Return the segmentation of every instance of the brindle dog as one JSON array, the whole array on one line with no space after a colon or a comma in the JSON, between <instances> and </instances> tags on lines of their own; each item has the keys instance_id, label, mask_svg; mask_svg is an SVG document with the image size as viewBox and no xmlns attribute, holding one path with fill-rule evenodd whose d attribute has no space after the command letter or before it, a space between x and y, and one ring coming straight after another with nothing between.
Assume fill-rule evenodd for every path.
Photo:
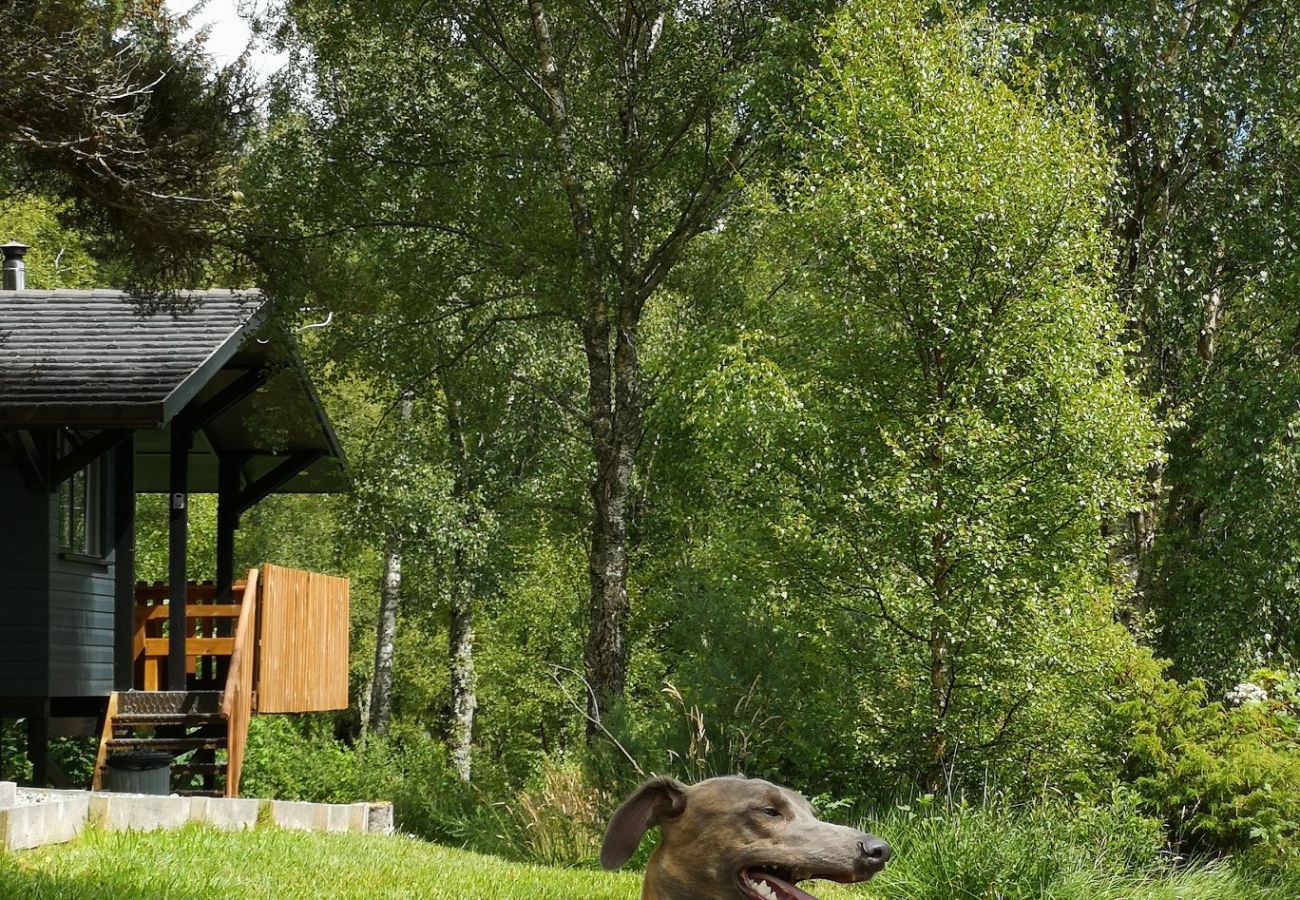
<instances>
[{"instance_id":1,"label":"brindle dog","mask_svg":"<svg viewBox=\"0 0 1300 900\"><path fill-rule=\"evenodd\" d=\"M705 780L689 787L671 778L655 778L642 785L613 813L599 858L606 869L618 869L635 853L644 834L655 825L662 829L662 840L649 861L644 880L642 900L816 900L796 885L807 879L823 879L843 883L866 881L883 868L891 853L886 842L868 833L820 821L812 807L800 794L766 781L739 777L724 777Z\"/></svg>"}]
</instances>

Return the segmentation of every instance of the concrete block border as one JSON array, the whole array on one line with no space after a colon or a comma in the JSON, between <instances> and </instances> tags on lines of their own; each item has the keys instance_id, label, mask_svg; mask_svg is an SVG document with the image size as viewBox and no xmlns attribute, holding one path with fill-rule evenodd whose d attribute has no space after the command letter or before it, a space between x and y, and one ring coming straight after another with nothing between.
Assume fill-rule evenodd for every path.
<instances>
[{"instance_id":1,"label":"concrete block border","mask_svg":"<svg viewBox=\"0 0 1300 900\"><path fill-rule=\"evenodd\" d=\"M79 835L86 824L110 830L153 830L177 828L193 822L228 830L254 829L262 819L284 828L309 831L393 835L393 811L390 803L323 804L268 800L169 796L156 796L95 792L22 789L21 795L12 783L0 783L0 850L21 850L68 841Z\"/></svg>"},{"instance_id":2,"label":"concrete block border","mask_svg":"<svg viewBox=\"0 0 1300 900\"><path fill-rule=\"evenodd\" d=\"M88 812L88 800L88 796L53 799L44 802L22 805L14 805L0 809L0 849L7 851L31 849L49 844L69 841L78 836L84 828Z\"/></svg>"}]
</instances>

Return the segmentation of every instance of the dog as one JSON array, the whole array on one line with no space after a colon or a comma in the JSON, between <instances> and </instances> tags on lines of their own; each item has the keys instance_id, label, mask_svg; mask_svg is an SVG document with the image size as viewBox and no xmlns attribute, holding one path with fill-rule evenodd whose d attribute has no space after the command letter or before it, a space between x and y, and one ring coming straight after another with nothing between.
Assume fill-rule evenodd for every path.
<instances>
[{"instance_id":1,"label":"dog","mask_svg":"<svg viewBox=\"0 0 1300 900\"><path fill-rule=\"evenodd\" d=\"M846 884L866 881L882 869L892 853L888 844L876 836L854 829L820 821L809 802L796 792L762 780L733 776L707 779L689 787L670 777L653 778L640 786L612 815L601 847L600 862L605 869L618 869L633 856L647 830L659 826L663 837L648 863L643 884L642 900L817 900L797 886L798 882L817 878Z\"/></svg>"}]
</instances>

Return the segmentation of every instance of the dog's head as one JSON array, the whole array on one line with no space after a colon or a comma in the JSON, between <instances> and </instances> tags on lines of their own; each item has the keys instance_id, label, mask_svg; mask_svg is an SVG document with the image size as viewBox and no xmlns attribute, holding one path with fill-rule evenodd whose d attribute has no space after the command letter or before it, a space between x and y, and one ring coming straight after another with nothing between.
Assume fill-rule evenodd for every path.
<instances>
[{"instance_id":1,"label":"dog's head","mask_svg":"<svg viewBox=\"0 0 1300 900\"><path fill-rule=\"evenodd\" d=\"M808 879L822 879L845 883L865 881L883 868L891 852L885 841L861 831L820 821L809 803L797 793L762 780L737 777L707 779L689 787L671 778L655 778L642 785L615 811L607 830L599 859L606 869L619 868L634 854L644 834L655 825L662 829L662 840L646 871L646 896L660 900L816 900L795 884Z\"/></svg>"}]
</instances>

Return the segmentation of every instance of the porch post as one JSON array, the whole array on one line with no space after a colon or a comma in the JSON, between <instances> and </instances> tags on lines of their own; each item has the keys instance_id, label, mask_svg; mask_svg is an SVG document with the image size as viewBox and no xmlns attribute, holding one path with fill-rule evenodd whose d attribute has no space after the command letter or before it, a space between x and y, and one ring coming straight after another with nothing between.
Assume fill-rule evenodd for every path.
<instances>
[{"instance_id":1,"label":"porch post","mask_svg":"<svg viewBox=\"0 0 1300 900\"><path fill-rule=\"evenodd\" d=\"M31 762L33 771L32 783L38 787L46 787L49 782L49 716L48 701L46 701L42 710L27 719L27 745L28 757Z\"/></svg>"},{"instance_id":2,"label":"porch post","mask_svg":"<svg viewBox=\"0 0 1300 900\"><path fill-rule=\"evenodd\" d=\"M237 459L229 455L221 455L218 464L218 499L216 545L216 583L218 599L227 600L231 599L234 577L234 544L240 516L238 506L241 483L240 468Z\"/></svg>"},{"instance_id":3,"label":"porch post","mask_svg":"<svg viewBox=\"0 0 1300 900\"><path fill-rule=\"evenodd\" d=\"M133 434L115 448L113 462L114 481L113 524L115 563L115 599L114 688L119 691L131 690L134 685L134 660L135 510L135 442Z\"/></svg>"},{"instance_id":4,"label":"porch post","mask_svg":"<svg viewBox=\"0 0 1300 900\"><path fill-rule=\"evenodd\" d=\"M169 636L166 685L168 690L181 691L186 689L187 588L188 476L188 458L191 441L191 433L184 423L173 420L171 428L169 462L169 541L168 549L169 571L168 612Z\"/></svg>"}]
</instances>

